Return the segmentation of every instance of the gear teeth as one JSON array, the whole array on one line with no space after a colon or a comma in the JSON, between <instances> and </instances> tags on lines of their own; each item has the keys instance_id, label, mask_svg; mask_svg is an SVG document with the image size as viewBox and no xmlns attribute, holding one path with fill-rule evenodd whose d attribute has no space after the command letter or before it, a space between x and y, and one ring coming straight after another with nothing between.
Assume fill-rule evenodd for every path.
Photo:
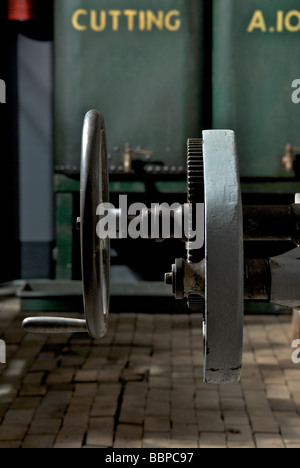
<instances>
[{"instance_id":1,"label":"gear teeth","mask_svg":"<svg viewBox=\"0 0 300 468\"><path fill-rule=\"evenodd\" d=\"M195 312L199 312L204 313L205 311L205 300L201 297L202 296L190 294L188 298L188 306L191 311Z\"/></svg>"},{"instance_id":2,"label":"gear teeth","mask_svg":"<svg viewBox=\"0 0 300 468\"><path fill-rule=\"evenodd\" d=\"M188 194L187 199L188 203L194 205L203 202L204 198L204 175L203 152L203 139L189 139L187 142L187 190ZM199 251L187 250L187 259L188 263L196 263L200 261L199 255ZM193 215L189 222L189 227L190 231L189 238L191 239L193 228L193 222L195 210L193 206Z\"/></svg>"},{"instance_id":3,"label":"gear teeth","mask_svg":"<svg viewBox=\"0 0 300 468\"><path fill-rule=\"evenodd\" d=\"M189 139L187 143L187 199L188 203L193 205L192 215L189 220L189 238L192 242L193 223L193 219L195 219L195 205L204 201L204 174L203 151L203 139ZM196 312L204 313L205 307L205 301L200 295L191 294L188 298L188 306L191 311ZM202 252L198 250L193 250L187 249L187 263L199 263L202 259Z\"/></svg>"}]
</instances>

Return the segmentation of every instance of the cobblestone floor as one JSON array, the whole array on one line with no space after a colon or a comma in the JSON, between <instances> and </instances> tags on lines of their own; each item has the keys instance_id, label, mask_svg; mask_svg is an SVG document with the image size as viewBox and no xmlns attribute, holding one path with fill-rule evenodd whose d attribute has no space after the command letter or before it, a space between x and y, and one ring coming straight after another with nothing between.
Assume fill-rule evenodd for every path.
<instances>
[{"instance_id":1,"label":"cobblestone floor","mask_svg":"<svg viewBox=\"0 0 300 468\"><path fill-rule=\"evenodd\" d=\"M0 365L0 448L79 448L83 447L148 448L300 448L300 367L291 362L291 317L246 317L243 378L240 384L225 386L207 386L202 383L202 341L200 316L186 316L123 314L111 316L109 335L102 341L93 341L86 335L51 336L26 335L21 328L22 317L18 301L14 299L0 302L0 336L7 343L7 365Z\"/></svg>"}]
</instances>

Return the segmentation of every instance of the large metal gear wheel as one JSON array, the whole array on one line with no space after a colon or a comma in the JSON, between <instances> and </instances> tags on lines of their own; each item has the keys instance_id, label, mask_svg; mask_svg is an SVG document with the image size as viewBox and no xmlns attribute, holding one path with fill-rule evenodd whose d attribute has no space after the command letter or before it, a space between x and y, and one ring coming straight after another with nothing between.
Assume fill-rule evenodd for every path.
<instances>
[{"instance_id":1,"label":"large metal gear wheel","mask_svg":"<svg viewBox=\"0 0 300 468\"><path fill-rule=\"evenodd\" d=\"M204 199L204 175L203 152L203 140L198 138L199 139L189 139L187 142L187 201L192 208L189 221L189 241L192 241L192 234L195 230L196 206L197 203L203 203ZM205 304L205 300L198 295L191 294L188 298L188 305L189 309L195 312L204 312ZM187 249L187 263L199 263L204 257L204 249L195 250L190 248L190 243L188 242L186 247Z\"/></svg>"}]
</instances>

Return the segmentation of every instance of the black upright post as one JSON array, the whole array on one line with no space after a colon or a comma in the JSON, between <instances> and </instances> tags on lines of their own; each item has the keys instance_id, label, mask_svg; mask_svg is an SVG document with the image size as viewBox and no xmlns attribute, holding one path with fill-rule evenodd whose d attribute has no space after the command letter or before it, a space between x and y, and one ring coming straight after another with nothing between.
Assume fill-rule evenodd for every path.
<instances>
[{"instance_id":1,"label":"black upright post","mask_svg":"<svg viewBox=\"0 0 300 468\"><path fill-rule=\"evenodd\" d=\"M9 281L20 277L19 225L18 178L18 115L17 74L17 28L16 24L7 20L7 6L6 2L0 2L0 79L4 81L6 89L6 102L0 104L0 136L1 140L0 153L0 214L1 218L0 225L0 282Z\"/></svg>"}]
</instances>

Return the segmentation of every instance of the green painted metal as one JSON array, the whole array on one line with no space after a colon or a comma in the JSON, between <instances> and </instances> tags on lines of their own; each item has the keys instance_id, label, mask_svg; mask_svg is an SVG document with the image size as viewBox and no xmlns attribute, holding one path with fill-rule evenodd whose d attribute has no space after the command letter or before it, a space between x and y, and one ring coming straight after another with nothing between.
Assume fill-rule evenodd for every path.
<instances>
[{"instance_id":1,"label":"green painted metal","mask_svg":"<svg viewBox=\"0 0 300 468\"><path fill-rule=\"evenodd\" d=\"M133 148L141 148L153 152L152 162L159 161L166 165L185 166L186 142L187 138L200 136L202 128L203 106L202 80L204 71L203 60L203 0L192 1L188 0L116 0L55 0L55 7L55 160L56 172L79 173L82 122L85 114L90 108L98 108L103 113L106 123L110 166L121 166L126 143ZM145 155L135 155L139 159L146 160Z\"/></svg>"},{"instance_id":2,"label":"green painted metal","mask_svg":"<svg viewBox=\"0 0 300 468\"><path fill-rule=\"evenodd\" d=\"M56 262L56 276L57 280L72 280L73 256L73 238L74 240L73 232L75 227L73 218L74 198L72 193L57 193L56 198L56 251L57 255Z\"/></svg>"},{"instance_id":3,"label":"green painted metal","mask_svg":"<svg viewBox=\"0 0 300 468\"><path fill-rule=\"evenodd\" d=\"M287 181L262 181L242 182L242 192L246 194L282 194L287 195L292 194L299 193L300 189L300 181L292 180L288 179Z\"/></svg>"},{"instance_id":4,"label":"green painted metal","mask_svg":"<svg viewBox=\"0 0 300 468\"><path fill-rule=\"evenodd\" d=\"M59 174L55 174L54 179L54 188L55 192L79 192L80 190L80 181L77 179L72 178L64 175Z\"/></svg>"},{"instance_id":5,"label":"green painted metal","mask_svg":"<svg viewBox=\"0 0 300 468\"><path fill-rule=\"evenodd\" d=\"M131 182L115 181L114 182L110 182L110 192L113 193L145 193L146 191L146 187L144 182L135 181Z\"/></svg>"},{"instance_id":6,"label":"green painted metal","mask_svg":"<svg viewBox=\"0 0 300 468\"><path fill-rule=\"evenodd\" d=\"M288 142L295 146L300 145L300 106L292 103L292 82L296 79L300 79L299 67L300 57L300 17L299 0L214 0L213 29L213 128L229 128L236 131L240 164L241 177L283 177L288 176L280 162L285 152L285 146Z\"/></svg>"},{"instance_id":7,"label":"green painted metal","mask_svg":"<svg viewBox=\"0 0 300 468\"><path fill-rule=\"evenodd\" d=\"M187 193L187 182L185 181L159 181L155 183L155 186L159 193L173 194L183 194Z\"/></svg>"}]
</instances>

